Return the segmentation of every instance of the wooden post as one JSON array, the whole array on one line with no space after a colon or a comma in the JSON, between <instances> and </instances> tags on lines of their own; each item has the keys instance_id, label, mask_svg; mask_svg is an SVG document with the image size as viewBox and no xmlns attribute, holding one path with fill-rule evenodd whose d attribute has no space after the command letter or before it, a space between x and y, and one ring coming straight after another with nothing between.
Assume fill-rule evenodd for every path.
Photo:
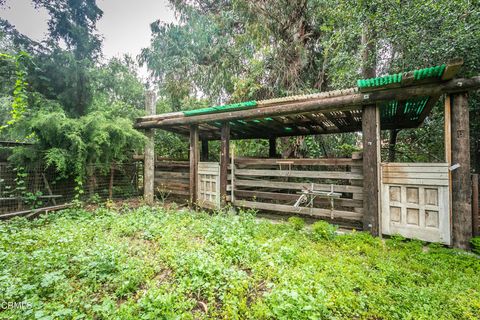
<instances>
[{"instance_id":1,"label":"wooden post","mask_svg":"<svg viewBox=\"0 0 480 320\"><path fill-rule=\"evenodd\" d=\"M479 236L480 234L480 228L479 195L479 174L472 174L472 193L473 197L472 202L472 228L473 228L472 232L474 237Z\"/></svg>"},{"instance_id":2,"label":"wooden post","mask_svg":"<svg viewBox=\"0 0 480 320\"><path fill-rule=\"evenodd\" d=\"M350 172L352 173L363 174L363 167L357 166L351 166L350 168ZM354 160L358 160L362 159L362 163L363 161L363 154L360 152L353 152L352 155L352 159ZM354 179L355 180L350 180L350 184L353 186L363 186L363 182L362 180ZM353 192L352 199L357 200L361 200L363 204L363 200L364 202L363 194L359 193L354 193ZM360 213L363 212L363 208L359 207L354 207L353 210Z\"/></svg>"},{"instance_id":3,"label":"wooden post","mask_svg":"<svg viewBox=\"0 0 480 320\"><path fill-rule=\"evenodd\" d=\"M221 207L225 206L226 202L227 193L228 175L229 153L230 131L230 126L229 122L222 123L221 136L221 144L220 167L220 189Z\"/></svg>"},{"instance_id":4,"label":"wooden post","mask_svg":"<svg viewBox=\"0 0 480 320\"><path fill-rule=\"evenodd\" d=\"M452 107L451 120L451 150L452 172L451 170L452 217L452 224L453 246L458 248L467 249L470 247L469 242L472 235L472 209L471 205L472 193L472 188L470 174L470 150L469 127L469 117L468 98L467 93L451 94L451 103Z\"/></svg>"},{"instance_id":5,"label":"wooden post","mask_svg":"<svg viewBox=\"0 0 480 320\"><path fill-rule=\"evenodd\" d=\"M208 157L209 151L208 140L206 139L202 139L201 142L201 154L200 161L208 161L209 155Z\"/></svg>"},{"instance_id":6,"label":"wooden post","mask_svg":"<svg viewBox=\"0 0 480 320\"><path fill-rule=\"evenodd\" d=\"M147 139L145 146L144 157L144 199L147 204L152 205L154 201L154 183L155 167L154 144L154 137L155 129L146 129L145 132ZM146 104L145 102L146 115L155 115L155 94L149 90L146 94Z\"/></svg>"},{"instance_id":7,"label":"wooden post","mask_svg":"<svg viewBox=\"0 0 480 320\"><path fill-rule=\"evenodd\" d=\"M375 105L368 105L363 108L362 120L363 144L363 170L364 180L363 184L364 194L364 201L363 199L364 208L363 229L370 232L373 236L378 236L380 232L379 230L380 222L380 175L380 124L379 108Z\"/></svg>"},{"instance_id":8,"label":"wooden post","mask_svg":"<svg viewBox=\"0 0 480 320\"><path fill-rule=\"evenodd\" d=\"M451 145L452 141L451 132L451 99L450 95L445 95L444 108L444 141L445 161L450 167L452 164L452 158L451 160L452 152ZM451 232L452 228L452 181L451 172L449 169L448 174L448 184L449 189L448 202L448 207L450 235L450 239L451 241L453 236Z\"/></svg>"},{"instance_id":9,"label":"wooden post","mask_svg":"<svg viewBox=\"0 0 480 320\"><path fill-rule=\"evenodd\" d=\"M269 158L275 158L277 157L276 142L276 138L270 138L269 141Z\"/></svg>"},{"instance_id":10,"label":"wooden post","mask_svg":"<svg viewBox=\"0 0 480 320\"><path fill-rule=\"evenodd\" d=\"M197 193L198 175L199 142L198 125L191 125L190 128L190 178L190 205L193 206L196 204L198 197Z\"/></svg>"}]
</instances>

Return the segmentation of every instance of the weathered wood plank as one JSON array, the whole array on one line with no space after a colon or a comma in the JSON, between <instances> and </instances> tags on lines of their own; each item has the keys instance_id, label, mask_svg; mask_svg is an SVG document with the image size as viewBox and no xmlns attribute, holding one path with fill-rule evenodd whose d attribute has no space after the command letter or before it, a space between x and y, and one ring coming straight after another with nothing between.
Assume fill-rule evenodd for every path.
<instances>
[{"instance_id":1,"label":"weathered wood plank","mask_svg":"<svg viewBox=\"0 0 480 320\"><path fill-rule=\"evenodd\" d=\"M160 187L164 189L176 189L189 190L189 180L183 180L181 181L175 180L155 179L155 185L157 188Z\"/></svg>"},{"instance_id":2,"label":"weathered wood plank","mask_svg":"<svg viewBox=\"0 0 480 320\"><path fill-rule=\"evenodd\" d=\"M299 198L300 194L293 194L274 192L270 192L251 190L240 190L236 189L235 194L237 198L245 197L252 198L264 199L295 202ZM363 200L358 200L342 198L337 198L339 199L334 199L335 206L349 207L356 208L363 208ZM324 198L316 198L313 204L330 204L329 200Z\"/></svg>"},{"instance_id":3,"label":"weathered wood plank","mask_svg":"<svg viewBox=\"0 0 480 320\"><path fill-rule=\"evenodd\" d=\"M395 167L414 167L412 168L421 167L427 167L425 166L434 167L438 167L442 168L447 167L448 169L448 164L443 162L439 163L426 163L428 162L422 163L418 162L418 163L398 162L385 162L381 164L381 166L394 168Z\"/></svg>"},{"instance_id":4,"label":"weathered wood plank","mask_svg":"<svg viewBox=\"0 0 480 320\"><path fill-rule=\"evenodd\" d=\"M358 166L362 166L362 159L355 160L350 158L331 158L309 159L277 159L247 158L235 158L235 164L240 165L278 165L283 164L288 162L293 165L310 166Z\"/></svg>"},{"instance_id":5,"label":"weathered wood plank","mask_svg":"<svg viewBox=\"0 0 480 320\"><path fill-rule=\"evenodd\" d=\"M414 185L435 186L448 186L449 184L448 179L412 179L395 177L393 178L386 177L382 177L382 182L385 184L399 184Z\"/></svg>"},{"instance_id":6,"label":"weathered wood plank","mask_svg":"<svg viewBox=\"0 0 480 320\"><path fill-rule=\"evenodd\" d=\"M291 205L274 204L268 203L257 202L242 200L235 200L234 205L236 206L250 208L254 209L271 211L293 213L298 214L302 214L317 217L330 218L333 213L327 209L315 208L299 207L297 208ZM336 218L359 221L362 217L362 214L356 212L333 210L334 219Z\"/></svg>"},{"instance_id":7,"label":"weathered wood plank","mask_svg":"<svg viewBox=\"0 0 480 320\"><path fill-rule=\"evenodd\" d=\"M446 170L442 172L406 172L396 171L382 170L383 173L382 177L391 179L395 178L410 179L427 179L425 180L432 179L444 180L448 181L448 170Z\"/></svg>"},{"instance_id":8,"label":"weathered wood plank","mask_svg":"<svg viewBox=\"0 0 480 320\"><path fill-rule=\"evenodd\" d=\"M262 180L247 180L235 178L235 185L243 187L251 187L270 188L277 189L294 190L311 189L312 183L307 182L303 183L291 182L285 182ZM333 188L335 192L354 193L363 194L363 186L358 186L342 185L334 184ZM324 191L331 191L331 184L322 184L314 183L313 186L315 190Z\"/></svg>"},{"instance_id":9,"label":"weathered wood plank","mask_svg":"<svg viewBox=\"0 0 480 320\"><path fill-rule=\"evenodd\" d=\"M425 166L410 167L408 166L403 167L401 166L394 166L394 167L382 165L382 171L385 174L404 173L408 175L421 173L420 174L426 173L424 174L443 174L448 173L448 167L450 167L446 164L443 166L430 167L428 164Z\"/></svg>"},{"instance_id":10,"label":"weathered wood plank","mask_svg":"<svg viewBox=\"0 0 480 320\"><path fill-rule=\"evenodd\" d=\"M453 60L448 63L444 72L441 79L444 80L449 80L451 79L457 74L464 62L463 59L459 58Z\"/></svg>"},{"instance_id":11,"label":"weathered wood plank","mask_svg":"<svg viewBox=\"0 0 480 320\"><path fill-rule=\"evenodd\" d=\"M359 180L363 180L363 175L358 173L347 172L333 171L311 171L289 170L269 170L247 169L236 169L236 176L258 176L281 177L311 178L314 179L347 179L352 180L354 179Z\"/></svg>"},{"instance_id":12,"label":"weathered wood plank","mask_svg":"<svg viewBox=\"0 0 480 320\"><path fill-rule=\"evenodd\" d=\"M175 179L175 178L179 179L186 178L188 179L190 174L188 173L190 172L176 172L158 171L159 170L155 171L155 178L159 177L167 179Z\"/></svg>"}]
</instances>

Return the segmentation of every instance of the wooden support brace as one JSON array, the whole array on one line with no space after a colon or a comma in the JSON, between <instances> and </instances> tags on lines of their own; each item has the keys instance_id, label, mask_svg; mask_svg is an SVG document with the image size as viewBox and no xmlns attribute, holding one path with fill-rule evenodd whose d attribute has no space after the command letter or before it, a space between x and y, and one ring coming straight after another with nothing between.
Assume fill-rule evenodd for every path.
<instances>
[{"instance_id":1,"label":"wooden support brace","mask_svg":"<svg viewBox=\"0 0 480 320\"><path fill-rule=\"evenodd\" d=\"M379 228L380 224L380 173L380 119L379 108L375 105L368 105L363 108L362 124L363 140L363 168L364 182L363 186L364 192L364 213L363 226L364 230L369 231L373 236L378 236L380 232Z\"/></svg>"},{"instance_id":2,"label":"wooden support brace","mask_svg":"<svg viewBox=\"0 0 480 320\"><path fill-rule=\"evenodd\" d=\"M190 161L189 188L190 186L190 205L195 207L198 197L197 191L198 173L199 148L199 140L198 125L190 125L190 156L189 154Z\"/></svg>"},{"instance_id":3,"label":"wooden support brace","mask_svg":"<svg viewBox=\"0 0 480 320\"><path fill-rule=\"evenodd\" d=\"M229 122L222 123L221 136L221 144L220 167L220 189L221 207L225 206L227 197L228 172L229 158L230 133L230 126Z\"/></svg>"}]
</instances>

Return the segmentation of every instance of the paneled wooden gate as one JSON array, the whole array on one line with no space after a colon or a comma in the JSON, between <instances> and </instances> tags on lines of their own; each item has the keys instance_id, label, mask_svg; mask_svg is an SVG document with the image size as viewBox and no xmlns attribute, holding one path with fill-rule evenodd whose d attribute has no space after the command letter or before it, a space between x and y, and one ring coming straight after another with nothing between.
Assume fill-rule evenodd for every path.
<instances>
[{"instance_id":1,"label":"paneled wooden gate","mask_svg":"<svg viewBox=\"0 0 480 320\"><path fill-rule=\"evenodd\" d=\"M451 229L449 187L449 169L447 163L382 163L382 185L381 189L382 213L382 233L388 235L399 234L408 238L413 238L431 242L437 242L451 245Z\"/></svg>"},{"instance_id":2,"label":"paneled wooden gate","mask_svg":"<svg viewBox=\"0 0 480 320\"><path fill-rule=\"evenodd\" d=\"M213 209L220 208L220 166L218 162L198 162L198 182L197 187L198 197L197 204L202 207Z\"/></svg>"}]
</instances>

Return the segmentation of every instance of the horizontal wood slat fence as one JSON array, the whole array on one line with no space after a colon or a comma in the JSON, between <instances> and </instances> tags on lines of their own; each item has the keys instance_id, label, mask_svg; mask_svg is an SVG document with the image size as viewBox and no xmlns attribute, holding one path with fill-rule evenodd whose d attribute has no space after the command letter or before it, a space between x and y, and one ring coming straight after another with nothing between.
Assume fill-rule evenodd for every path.
<instances>
[{"instance_id":1,"label":"horizontal wood slat fence","mask_svg":"<svg viewBox=\"0 0 480 320\"><path fill-rule=\"evenodd\" d=\"M168 197L170 196L184 198L188 198L189 194L189 161L157 161L155 165L154 192L162 197Z\"/></svg>"},{"instance_id":2,"label":"horizontal wood slat fence","mask_svg":"<svg viewBox=\"0 0 480 320\"><path fill-rule=\"evenodd\" d=\"M233 170L233 200L231 195L232 185L232 171L230 166L228 193L227 200L232 201L235 206L285 213L311 216L320 218L324 218L356 224L362 221L363 213L363 187L362 160L346 159L246 159L240 158L235 160L235 166ZM303 203L296 207L294 205L301 195L302 190L311 189L313 185L313 190L328 192L333 191L341 194L339 198L333 200L333 209L331 205L331 199L323 196L307 197L307 203Z\"/></svg>"}]
</instances>

